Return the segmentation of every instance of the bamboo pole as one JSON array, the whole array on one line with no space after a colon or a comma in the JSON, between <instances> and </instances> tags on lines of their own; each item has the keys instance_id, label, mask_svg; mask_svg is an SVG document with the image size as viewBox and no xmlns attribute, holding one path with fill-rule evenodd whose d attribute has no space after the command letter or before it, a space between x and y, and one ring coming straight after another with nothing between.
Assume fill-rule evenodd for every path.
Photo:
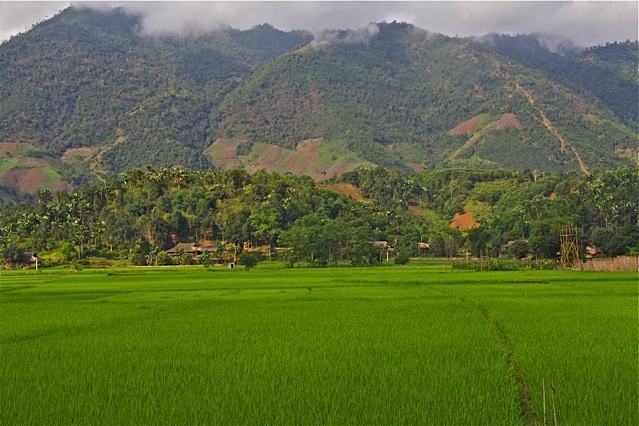
<instances>
[{"instance_id":1,"label":"bamboo pole","mask_svg":"<svg viewBox=\"0 0 639 426\"><path fill-rule=\"evenodd\" d=\"M544 426L548 425L547 424L546 405L546 395L545 384L545 380L542 376L542 386L543 406L543 420Z\"/></svg>"},{"instance_id":2,"label":"bamboo pole","mask_svg":"<svg viewBox=\"0 0 639 426\"><path fill-rule=\"evenodd\" d=\"M552 394L553 411L554 419L554 425L557 426L558 426L557 412L555 396L555 382L553 377L552 382L552 388L551 386Z\"/></svg>"}]
</instances>

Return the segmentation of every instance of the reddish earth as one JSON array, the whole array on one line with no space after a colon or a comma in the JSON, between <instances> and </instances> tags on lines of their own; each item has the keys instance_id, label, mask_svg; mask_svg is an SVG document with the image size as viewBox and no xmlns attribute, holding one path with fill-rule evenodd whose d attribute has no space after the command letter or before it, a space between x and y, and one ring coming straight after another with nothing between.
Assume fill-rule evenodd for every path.
<instances>
[{"instance_id":1,"label":"reddish earth","mask_svg":"<svg viewBox=\"0 0 639 426\"><path fill-rule=\"evenodd\" d=\"M356 165L356 163L346 162L331 164L317 163L320 153L321 139L306 140L299 143L296 149L292 150L271 145L263 147L259 154L252 153L245 157L237 158L237 147L240 141L226 140L221 139L216 141L208 148L204 152L216 167L225 170L239 166L241 160L250 174L261 169L283 173L288 172L297 175L309 175L316 180L328 179L351 169Z\"/></svg>"},{"instance_id":2,"label":"reddish earth","mask_svg":"<svg viewBox=\"0 0 639 426\"><path fill-rule=\"evenodd\" d=\"M453 136L454 135L458 135L472 133L477 125L481 122L484 117L483 115L478 115L463 123L457 126L449 131L449 135Z\"/></svg>"},{"instance_id":3,"label":"reddish earth","mask_svg":"<svg viewBox=\"0 0 639 426\"><path fill-rule=\"evenodd\" d=\"M237 146L242 142L237 140L216 140L205 152L206 154L209 150L212 151L218 151L215 159L232 159L237 157Z\"/></svg>"},{"instance_id":4,"label":"reddish earth","mask_svg":"<svg viewBox=\"0 0 639 426\"><path fill-rule=\"evenodd\" d=\"M321 188L324 188L334 192L350 196L354 199L358 201L363 201L364 199L359 191L355 187L350 184L337 184L335 185L317 185Z\"/></svg>"},{"instance_id":5,"label":"reddish earth","mask_svg":"<svg viewBox=\"0 0 639 426\"><path fill-rule=\"evenodd\" d=\"M260 165L270 165L275 163L279 158L281 154L282 149L276 146L272 145L266 148L260 155L258 159Z\"/></svg>"},{"instance_id":6,"label":"reddish earth","mask_svg":"<svg viewBox=\"0 0 639 426\"><path fill-rule=\"evenodd\" d=\"M466 230L471 229L474 225L472 214L468 212L463 212L455 215L449 222L450 228L457 228L461 230Z\"/></svg>"},{"instance_id":7,"label":"reddish earth","mask_svg":"<svg viewBox=\"0 0 639 426\"><path fill-rule=\"evenodd\" d=\"M37 167L27 170L29 171L22 171L13 169L6 172L2 178L2 185L12 187L18 189L20 192L25 193L34 194L38 189L46 187L53 192L60 191L70 192L73 188L67 183L57 180L52 180L41 167Z\"/></svg>"},{"instance_id":8,"label":"reddish earth","mask_svg":"<svg viewBox=\"0 0 639 426\"><path fill-rule=\"evenodd\" d=\"M557 196L555 192L554 191L547 197L551 200L557 199L556 198Z\"/></svg>"},{"instance_id":9,"label":"reddish earth","mask_svg":"<svg viewBox=\"0 0 639 426\"><path fill-rule=\"evenodd\" d=\"M551 122L540 108L536 108L540 114L542 118L543 123L547 129L553 133L557 138L560 142L561 153L566 153L566 146L570 146L581 168L584 173L589 174L588 169L575 148L563 139L563 138L553 126ZM532 95L525 90L517 83L516 86L528 99L531 106L535 106L534 105L535 100Z\"/></svg>"},{"instance_id":10,"label":"reddish earth","mask_svg":"<svg viewBox=\"0 0 639 426\"><path fill-rule=\"evenodd\" d=\"M238 140L226 140L218 139L202 153L210 157L215 167L227 169L238 167L240 163L237 157L237 146L242 142Z\"/></svg>"},{"instance_id":11,"label":"reddish earth","mask_svg":"<svg viewBox=\"0 0 639 426\"><path fill-rule=\"evenodd\" d=\"M319 155L319 146L311 141L307 141L298 145L297 149L288 160L286 165L285 170L297 175L302 175L310 171L315 163Z\"/></svg>"},{"instance_id":12,"label":"reddish earth","mask_svg":"<svg viewBox=\"0 0 639 426\"><path fill-rule=\"evenodd\" d=\"M412 168L415 172L420 172L424 170L425 170L425 166L421 163L408 163L408 166Z\"/></svg>"},{"instance_id":13,"label":"reddish earth","mask_svg":"<svg viewBox=\"0 0 639 426\"><path fill-rule=\"evenodd\" d=\"M413 212L422 217L424 216L424 213L417 207L413 205L408 205L408 209Z\"/></svg>"},{"instance_id":14,"label":"reddish earth","mask_svg":"<svg viewBox=\"0 0 639 426\"><path fill-rule=\"evenodd\" d=\"M16 153L17 146L18 144L17 143L5 142L0 142L0 152L1 154L10 153L11 155L15 155Z\"/></svg>"},{"instance_id":15,"label":"reddish earth","mask_svg":"<svg viewBox=\"0 0 639 426\"><path fill-rule=\"evenodd\" d=\"M497 124L497 130L501 130L512 127L519 129L523 129L523 127L514 114L510 113L506 113L508 114L503 114Z\"/></svg>"},{"instance_id":16,"label":"reddish earth","mask_svg":"<svg viewBox=\"0 0 639 426\"><path fill-rule=\"evenodd\" d=\"M333 177L341 174L349 170L354 167L356 163L344 162L335 164L326 170L325 174L315 173L311 176L315 179L329 179Z\"/></svg>"}]
</instances>

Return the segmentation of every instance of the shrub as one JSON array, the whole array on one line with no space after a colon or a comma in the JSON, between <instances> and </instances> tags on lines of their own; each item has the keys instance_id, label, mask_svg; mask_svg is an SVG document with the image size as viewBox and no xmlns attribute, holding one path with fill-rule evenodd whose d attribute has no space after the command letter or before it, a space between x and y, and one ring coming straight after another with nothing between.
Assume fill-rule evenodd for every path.
<instances>
[{"instance_id":1,"label":"shrub","mask_svg":"<svg viewBox=\"0 0 639 426\"><path fill-rule=\"evenodd\" d=\"M530 260L524 262L512 259L488 259L481 261L476 260L464 261L454 261L452 264L453 269L460 270L489 271L513 271L526 269L537 270L552 270L557 268L558 262L555 260L550 259Z\"/></svg>"},{"instance_id":2,"label":"shrub","mask_svg":"<svg viewBox=\"0 0 639 426\"><path fill-rule=\"evenodd\" d=\"M394 260L395 265L403 265L408 264L410 256L410 250L406 249L403 249Z\"/></svg>"},{"instance_id":3,"label":"shrub","mask_svg":"<svg viewBox=\"0 0 639 426\"><path fill-rule=\"evenodd\" d=\"M208 269L214 264L214 260L213 257L210 252L205 252L200 255L198 259L199 263L205 267L207 269Z\"/></svg>"},{"instance_id":4,"label":"shrub","mask_svg":"<svg viewBox=\"0 0 639 426\"><path fill-rule=\"evenodd\" d=\"M77 251L73 244L67 242L62 245L58 251L61 261L67 263L74 261L77 257Z\"/></svg>"},{"instance_id":5,"label":"shrub","mask_svg":"<svg viewBox=\"0 0 639 426\"><path fill-rule=\"evenodd\" d=\"M193 255L190 253L182 253L179 259L179 264L182 265L192 265L193 263Z\"/></svg>"},{"instance_id":6,"label":"shrub","mask_svg":"<svg viewBox=\"0 0 639 426\"><path fill-rule=\"evenodd\" d=\"M243 265L245 270L248 270L256 266L258 262L258 259L254 254L246 252L244 252L239 255L238 260L240 265Z\"/></svg>"},{"instance_id":7,"label":"shrub","mask_svg":"<svg viewBox=\"0 0 639 426\"><path fill-rule=\"evenodd\" d=\"M529 245L527 241L522 239L514 240L509 249L509 253L512 258L519 259L524 258L528 255L529 251Z\"/></svg>"},{"instance_id":8,"label":"shrub","mask_svg":"<svg viewBox=\"0 0 639 426\"><path fill-rule=\"evenodd\" d=\"M174 263L172 258L170 257L166 251L161 251L157 254L156 259L157 266L158 265L163 265L161 266L167 265L171 265Z\"/></svg>"}]
</instances>

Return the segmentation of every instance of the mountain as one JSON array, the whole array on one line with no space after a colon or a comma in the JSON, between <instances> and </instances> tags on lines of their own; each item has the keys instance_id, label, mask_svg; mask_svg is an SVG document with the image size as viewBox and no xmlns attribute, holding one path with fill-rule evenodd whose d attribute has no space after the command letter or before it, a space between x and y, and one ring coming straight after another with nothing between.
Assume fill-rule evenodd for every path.
<instances>
[{"instance_id":1,"label":"mountain","mask_svg":"<svg viewBox=\"0 0 639 426\"><path fill-rule=\"evenodd\" d=\"M228 28L198 36L149 38L138 34L140 18L115 9L108 13L71 8L0 45L0 185L30 194L39 189L66 190L137 167L175 165L194 169L243 167L250 171L262 168L323 178L363 165L381 165L409 170L464 165L559 171L622 167L636 161L637 123L637 94L636 41L570 52L565 56L551 53L529 38L494 36L491 41L442 36L397 22L371 25L367 31L339 31L314 39L305 31L282 32L266 24L243 31Z\"/></svg>"},{"instance_id":2,"label":"mountain","mask_svg":"<svg viewBox=\"0 0 639 426\"><path fill-rule=\"evenodd\" d=\"M227 97L221 105L216 144L237 141L241 151L251 151L249 146L267 144L292 149L301 141L322 139L327 145L346 147L356 157L388 167L410 167L417 169L463 164L565 171L572 169L586 171L594 167L613 168L630 164L637 138L631 124L627 124L606 104L559 81L544 67L531 65L474 40L446 37L417 29L408 24L384 23L378 25L379 33L364 44L337 43L316 48L307 45L291 51L270 62Z\"/></svg>"},{"instance_id":3,"label":"mountain","mask_svg":"<svg viewBox=\"0 0 639 426\"><path fill-rule=\"evenodd\" d=\"M118 9L105 13L84 9L69 8L53 18L37 25L30 31L0 45L0 147L4 167L16 170L11 179L4 178L4 184L28 191L34 188L24 172L36 168L53 179L47 184L50 189L66 189L64 182L80 185L95 176L100 177L149 164L157 167L167 163L192 168L210 167L210 163L202 155L210 130L209 114L213 113L223 98L266 62L297 45L308 41L310 36L302 31L285 33L265 24L246 31L228 29L193 38L147 38L136 34L140 18L130 16ZM269 40L269 46L265 48L263 40Z\"/></svg>"},{"instance_id":4,"label":"mountain","mask_svg":"<svg viewBox=\"0 0 639 426\"><path fill-rule=\"evenodd\" d=\"M637 99L637 70L639 45L637 41L616 42L589 48L585 50L578 49L565 40L550 40L546 37L532 34L515 36L491 34L481 38L481 41L511 57L538 68L592 101L599 102L612 110L624 124L636 131L638 130L639 106ZM545 44L553 42L555 52L550 52Z\"/></svg>"}]
</instances>

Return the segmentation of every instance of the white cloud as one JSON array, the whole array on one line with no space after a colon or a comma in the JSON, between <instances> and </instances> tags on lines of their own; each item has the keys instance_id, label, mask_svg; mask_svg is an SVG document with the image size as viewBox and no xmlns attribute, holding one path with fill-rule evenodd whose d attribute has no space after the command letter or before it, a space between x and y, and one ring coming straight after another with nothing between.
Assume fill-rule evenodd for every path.
<instances>
[{"instance_id":1,"label":"white cloud","mask_svg":"<svg viewBox=\"0 0 639 426\"><path fill-rule=\"evenodd\" d=\"M544 1L458 1L372 1L286 1L282 2L260 1L202 1L130 2L124 1L104 3L75 3L90 7L99 7L120 5L133 12L143 14L142 29L146 35L185 34L209 31L226 24L238 28L249 28L260 23L269 23L282 30L305 29L318 33L326 29L353 29L364 28L372 22L399 20L408 22L430 31L462 36L480 35L492 32L509 33L544 33L569 38L584 46L629 39L634 40L638 38L638 1L599 2L581 1L566 2ZM33 23L58 10L68 3L37 2L0 2L0 38L28 29Z\"/></svg>"}]
</instances>

